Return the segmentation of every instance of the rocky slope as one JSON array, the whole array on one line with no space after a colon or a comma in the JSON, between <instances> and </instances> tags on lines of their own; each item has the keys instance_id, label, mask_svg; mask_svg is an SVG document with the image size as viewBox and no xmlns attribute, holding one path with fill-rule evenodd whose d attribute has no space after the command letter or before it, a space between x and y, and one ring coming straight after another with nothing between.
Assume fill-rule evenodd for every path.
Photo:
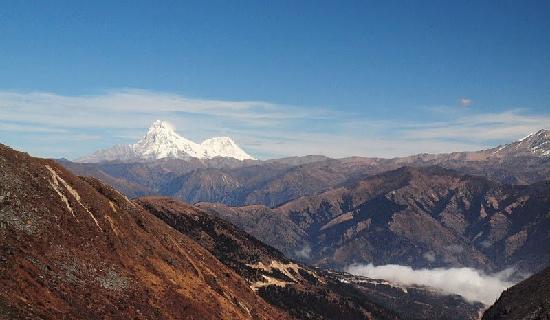
<instances>
[{"instance_id":1,"label":"rocky slope","mask_svg":"<svg viewBox=\"0 0 550 320\"><path fill-rule=\"evenodd\" d=\"M540 272L517 284L503 292L501 296L494 305L484 312L482 320L519 320L534 319L545 320L550 319L550 266Z\"/></svg>"},{"instance_id":2,"label":"rocky slope","mask_svg":"<svg viewBox=\"0 0 550 320\"><path fill-rule=\"evenodd\" d=\"M324 271L308 267L290 260L277 250L262 243L228 223L208 213L170 198L160 197L137 198L136 203L155 215L177 230L189 236L249 282L251 287L268 302L279 307L299 319L361 319L371 317L378 319L476 319L482 305L468 303L458 296L446 296L421 287L400 287L385 281L352 276L344 273Z\"/></svg>"},{"instance_id":3,"label":"rocky slope","mask_svg":"<svg viewBox=\"0 0 550 320\"><path fill-rule=\"evenodd\" d=\"M288 315L267 303L250 288L248 282L191 239L170 227L113 189L92 178L78 178L52 161L33 158L0 145L0 319L105 319L109 318L154 319L287 319Z\"/></svg>"},{"instance_id":4,"label":"rocky slope","mask_svg":"<svg viewBox=\"0 0 550 320\"><path fill-rule=\"evenodd\" d=\"M264 206L229 207L221 204L199 203L199 207L230 221L263 241L276 247L288 255L319 266L342 268L352 263L401 264L417 267L434 267L467 266L490 271L494 271L513 265L523 270L534 271L550 263L550 214L550 182L543 182L529 186L510 186L490 181L484 178L466 175L438 167L413 168L406 167L376 175L353 179L342 185L316 195L302 197L272 209Z\"/></svg>"}]
</instances>

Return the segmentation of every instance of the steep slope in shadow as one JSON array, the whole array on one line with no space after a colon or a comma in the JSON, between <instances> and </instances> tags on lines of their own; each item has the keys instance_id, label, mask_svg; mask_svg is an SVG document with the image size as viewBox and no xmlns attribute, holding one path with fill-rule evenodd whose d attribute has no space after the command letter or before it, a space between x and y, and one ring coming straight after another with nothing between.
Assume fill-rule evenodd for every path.
<instances>
[{"instance_id":1,"label":"steep slope in shadow","mask_svg":"<svg viewBox=\"0 0 550 320\"><path fill-rule=\"evenodd\" d=\"M494 305L487 309L483 315L483 320L501 320L542 319L550 319L550 267L547 268L504 291Z\"/></svg>"}]
</instances>

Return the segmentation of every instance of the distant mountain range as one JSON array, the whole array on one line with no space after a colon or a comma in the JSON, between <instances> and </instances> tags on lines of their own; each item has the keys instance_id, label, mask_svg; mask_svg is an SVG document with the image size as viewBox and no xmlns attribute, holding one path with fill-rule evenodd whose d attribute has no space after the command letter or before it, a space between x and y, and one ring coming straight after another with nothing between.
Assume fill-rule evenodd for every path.
<instances>
[{"instance_id":1,"label":"distant mountain range","mask_svg":"<svg viewBox=\"0 0 550 320\"><path fill-rule=\"evenodd\" d=\"M196 158L199 159L210 159L218 157L227 158L233 158L239 160L254 159L240 148L230 137L216 137L205 140L202 143L198 144L177 134L168 122L158 120L153 123L144 137L135 144L125 145L120 145L107 149L98 151L90 155L77 159L77 162L131 161L145 161L165 158L180 159Z\"/></svg>"},{"instance_id":2,"label":"distant mountain range","mask_svg":"<svg viewBox=\"0 0 550 320\"><path fill-rule=\"evenodd\" d=\"M94 176L115 187L131 197L155 194L173 196L190 203L201 202L219 202L233 206L238 205L261 204L273 207L304 195L309 195L324 191L352 179L380 173L406 166L420 167L436 165L455 170L462 173L483 176L491 180L509 184L529 184L550 179L550 130L541 130L516 142L486 150L471 152L459 152L447 154L423 154L391 159L356 157L340 159L332 159L322 156L295 157L263 161L253 160L240 161L233 158L218 157L210 159L188 158L184 160L170 157L147 161L140 160L114 161L94 163L78 163L62 160L61 163L78 174Z\"/></svg>"}]
</instances>

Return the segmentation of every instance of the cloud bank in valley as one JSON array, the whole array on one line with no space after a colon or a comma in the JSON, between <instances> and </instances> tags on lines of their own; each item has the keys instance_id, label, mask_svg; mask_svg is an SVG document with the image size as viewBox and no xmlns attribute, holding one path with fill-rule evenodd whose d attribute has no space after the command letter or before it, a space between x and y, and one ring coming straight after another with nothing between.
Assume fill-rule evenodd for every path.
<instances>
[{"instance_id":1,"label":"cloud bank in valley","mask_svg":"<svg viewBox=\"0 0 550 320\"><path fill-rule=\"evenodd\" d=\"M391 264L387 265L376 266L369 264L367 265L351 265L345 270L352 274L364 276L372 278L382 279L404 285L416 285L429 286L440 290L445 294L456 294L460 295L469 301L473 301L480 302L486 305L492 305L504 290L513 285L508 279L514 270L508 269L501 272L493 274L486 274L481 271L470 268L454 268L414 269L408 266L396 265Z\"/></svg>"}]
</instances>

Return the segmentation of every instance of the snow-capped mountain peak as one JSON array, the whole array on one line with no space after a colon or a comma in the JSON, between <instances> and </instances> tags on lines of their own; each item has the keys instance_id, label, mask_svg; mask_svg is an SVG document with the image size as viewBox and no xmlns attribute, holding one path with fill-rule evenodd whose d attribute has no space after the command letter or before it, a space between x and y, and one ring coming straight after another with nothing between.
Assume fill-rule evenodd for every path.
<instances>
[{"instance_id":1,"label":"snow-capped mountain peak","mask_svg":"<svg viewBox=\"0 0 550 320\"><path fill-rule=\"evenodd\" d=\"M185 158L189 157L204 158L204 152L200 146L192 141L185 138L177 134L172 126L168 122L157 120L152 125L145 136L135 144L131 145L134 150L143 158L148 160L164 158L168 157L173 158Z\"/></svg>"},{"instance_id":2,"label":"snow-capped mountain peak","mask_svg":"<svg viewBox=\"0 0 550 320\"><path fill-rule=\"evenodd\" d=\"M117 146L104 150L98 151L91 155L78 159L79 162L92 162L113 161L117 160L121 161L152 160L164 158L171 158L186 159L190 158L209 159L217 157L235 158L239 160L254 159L243 150L229 137L216 137L204 140L200 145L179 135L171 124L165 121L157 120L150 127L145 136L136 143L125 146Z\"/></svg>"}]
</instances>

